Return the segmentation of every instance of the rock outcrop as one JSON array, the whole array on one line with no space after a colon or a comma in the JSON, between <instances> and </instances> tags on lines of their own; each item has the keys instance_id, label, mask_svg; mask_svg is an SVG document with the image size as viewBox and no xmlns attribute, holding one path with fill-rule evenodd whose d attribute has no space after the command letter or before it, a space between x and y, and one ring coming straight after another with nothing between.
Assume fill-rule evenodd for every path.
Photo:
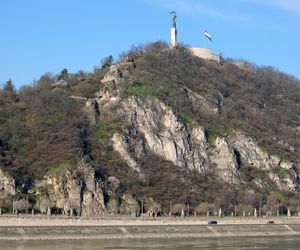
<instances>
[{"instance_id":1,"label":"rock outcrop","mask_svg":"<svg viewBox=\"0 0 300 250\"><path fill-rule=\"evenodd\" d=\"M298 185L297 180L298 176L296 172L293 170L291 170L283 174L279 174L272 172L269 173L269 177L271 181L273 181L278 188L279 190L286 191L293 191L297 190Z\"/></svg>"},{"instance_id":2,"label":"rock outcrop","mask_svg":"<svg viewBox=\"0 0 300 250\"><path fill-rule=\"evenodd\" d=\"M211 113L216 114L219 112L220 108L218 105L218 104L217 100L216 103L212 103L202 96L194 92L188 88L186 87L185 87L181 89L181 92L185 93L187 96L187 97L191 102L194 110L196 110L201 109Z\"/></svg>"},{"instance_id":3,"label":"rock outcrop","mask_svg":"<svg viewBox=\"0 0 300 250\"><path fill-rule=\"evenodd\" d=\"M199 127L190 132L184 124L178 120L171 108L167 106L162 102L158 100L152 100L135 96L130 96L119 104L120 107L118 111L119 114L124 116L126 124L135 131L138 131L143 137L145 141L145 151L150 151L172 162L176 165L190 169L197 169L199 172L204 171L205 167L208 162L208 157L206 153L206 139L204 129ZM127 137L130 137L130 130ZM118 148L116 144L113 147Z\"/></svg>"},{"instance_id":4,"label":"rock outcrop","mask_svg":"<svg viewBox=\"0 0 300 250\"><path fill-rule=\"evenodd\" d=\"M131 195L126 194L124 195L123 195L121 204L120 205L120 213L128 215L132 215L130 216L135 217L140 214L140 207L138 203Z\"/></svg>"},{"instance_id":5,"label":"rock outcrop","mask_svg":"<svg viewBox=\"0 0 300 250\"><path fill-rule=\"evenodd\" d=\"M280 159L277 157L271 156L261 150L253 138L245 136L244 134L239 132L239 133L234 134L231 138L231 143L232 145L239 153L242 161L248 164L264 170L269 170L276 167L280 163Z\"/></svg>"},{"instance_id":6,"label":"rock outcrop","mask_svg":"<svg viewBox=\"0 0 300 250\"><path fill-rule=\"evenodd\" d=\"M233 148L239 153L240 161L245 164L267 172L270 179L275 185L279 190L288 191L294 191L297 189L298 185L297 181L298 177L294 164L291 162L282 161L278 156L274 156L269 154L265 152L259 147L254 139L245 135L241 132L237 132L230 137L230 142ZM283 173L278 173L279 169L283 169L286 171L280 171Z\"/></svg>"},{"instance_id":7,"label":"rock outcrop","mask_svg":"<svg viewBox=\"0 0 300 250\"><path fill-rule=\"evenodd\" d=\"M101 215L105 208L103 193L101 186L101 181L95 178L95 172L93 168L82 160L76 168L64 170L63 172L58 175L51 175L47 177L49 199L54 206L63 210L65 214L70 214L75 213L82 216Z\"/></svg>"},{"instance_id":8,"label":"rock outcrop","mask_svg":"<svg viewBox=\"0 0 300 250\"><path fill-rule=\"evenodd\" d=\"M99 110L98 103L95 99L90 99L86 101L86 104L84 108L85 111L88 115L89 120L92 125L96 125L97 120L100 114Z\"/></svg>"},{"instance_id":9,"label":"rock outcrop","mask_svg":"<svg viewBox=\"0 0 300 250\"><path fill-rule=\"evenodd\" d=\"M237 183L239 180L239 167L235 153L233 149L228 143L225 139L217 137L215 144L215 148L213 150L211 158L212 163L216 164L217 172L218 170L218 175L225 181L231 183Z\"/></svg>"},{"instance_id":10,"label":"rock outcrop","mask_svg":"<svg viewBox=\"0 0 300 250\"><path fill-rule=\"evenodd\" d=\"M13 178L6 173L2 170L0 168L0 199L4 199L8 196L10 195L14 195L16 191L15 188L15 182L14 178Z\"/></svg>"},{"instance_id":11,"label":"rock outcrop","mask_svg":"<svg viewBox=\"0 0 300 250\"><path fill-rule=\"evenodd\" d=\"M136 171L139 172L141 172L140 168L138 164L133 157L129 152L129 147L128 138L117 133L115 133L112 138L112 139L114 150L118 152L122 158L128 165L130 167Z\"/></svg>"}]
</instances>

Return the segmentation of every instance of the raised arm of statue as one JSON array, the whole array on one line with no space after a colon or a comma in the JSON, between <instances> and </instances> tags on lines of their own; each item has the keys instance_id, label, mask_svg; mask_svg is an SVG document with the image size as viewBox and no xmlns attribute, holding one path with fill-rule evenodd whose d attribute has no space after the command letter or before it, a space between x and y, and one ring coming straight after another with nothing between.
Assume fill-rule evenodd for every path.
<instances>
[{"instance_id":1,"label":"raised arm of statue","mask_svg":"<svg viewBox=\"0 0 300 250\"><path fill-rule=\"evenodd\" d=\"M177 19L176 13L177 12L173 11L170 13L172 16L172 27L175 28L176 28L176 17Z\"/></svg>"}]
</instances>

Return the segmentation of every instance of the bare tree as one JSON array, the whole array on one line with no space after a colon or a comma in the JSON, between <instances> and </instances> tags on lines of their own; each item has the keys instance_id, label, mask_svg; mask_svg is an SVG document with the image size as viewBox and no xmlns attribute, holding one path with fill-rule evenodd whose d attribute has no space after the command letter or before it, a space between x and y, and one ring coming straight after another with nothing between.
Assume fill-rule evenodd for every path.
<instances>
[{"instance_id":1,"label":"bare tree","mask_svg":"<svg viewBox=\"0 0 300 250\"><path fill-rule=\"evenodd\" d=\"M195 209L195 212L198 214L202 215L206 215L208 211L216 209L216 208L215 204L206 202L204 202L200 203Z\"/></svg>"},{"instance_id":2,"label":"bare tree","mask_svg":"<svg viewBox=\"0 0 300 250\"><path fill-rule=\"evenodd\" d=\"M39 204L39 208L42 214L43 212L43 214L47 213L48 209L52 207L53 205L49 198L42 198Z\"/></svg>"},{"instance_id":3,"label":"bare tree","mask_svg":"<svg viewBox=\"0 0 300 250\"><path fill-rule=\"evenodd\" d=\"M27 199L19 199L21 200L14 201L14 207L15 211L21 212L25 211L28 212L28 208L30 207L30 204Z\"/></svg>"}]
</instances>

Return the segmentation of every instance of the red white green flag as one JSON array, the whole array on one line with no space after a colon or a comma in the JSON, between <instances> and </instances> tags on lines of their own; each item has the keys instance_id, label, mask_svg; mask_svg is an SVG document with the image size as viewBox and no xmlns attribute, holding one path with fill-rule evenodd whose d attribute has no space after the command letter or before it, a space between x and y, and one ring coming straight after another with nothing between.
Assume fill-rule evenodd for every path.
<instances>
[{"instance_id":1,"label":"red white green flag","mask_svg":"<svg viewBox=\"0 0 300 250\"><path fill-rule=\"evenodd\" d=\"M212 38L208 31L206 29L204 33L206 38L208 38L212 43Z\"/></svg>"}]
</instances>

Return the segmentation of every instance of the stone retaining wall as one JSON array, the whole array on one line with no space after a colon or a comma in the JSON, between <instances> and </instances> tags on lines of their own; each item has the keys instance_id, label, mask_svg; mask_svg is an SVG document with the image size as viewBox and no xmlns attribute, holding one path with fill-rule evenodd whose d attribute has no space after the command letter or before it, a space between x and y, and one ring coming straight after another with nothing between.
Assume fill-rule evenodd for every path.
<instances>
[{"instance_id":1,"label":"stone retaining wall","mask_svg":"<svg viewBox=\"0 0 300 250\"><path fill-rule=\"evenodd\" d=\"M18 217L14 216L2 216L0 218L0 227L16 226L20 226L24 227L29 226L78 226L119 226L121 225L126 226L137 225L144 226L167 225L207 225L208 221L213 220L217 220L219 225L263 225L272 220L276 224L284 225L293 224L300 224L300 217L270 217L266 218L242 217L235 217L237 218L227 217L218 218L210 217L188 217L184 218L176 217L138 218L122 217L74 217L52 216L25 216L19 215Z\"/></svg>"},{"instance_id":2,"label":"stone retaining wall","mask_svg":"<svg viewBox=\"0 0 300 250\"><path fill-rule=\"evenodd\" d=\"M189 48L190 51L193 55L198 57L201 58L209 60L214 60L212 61L220 62L220 56L212 53L211 49L209 48Z\"/></svg>"}]
</instances>

